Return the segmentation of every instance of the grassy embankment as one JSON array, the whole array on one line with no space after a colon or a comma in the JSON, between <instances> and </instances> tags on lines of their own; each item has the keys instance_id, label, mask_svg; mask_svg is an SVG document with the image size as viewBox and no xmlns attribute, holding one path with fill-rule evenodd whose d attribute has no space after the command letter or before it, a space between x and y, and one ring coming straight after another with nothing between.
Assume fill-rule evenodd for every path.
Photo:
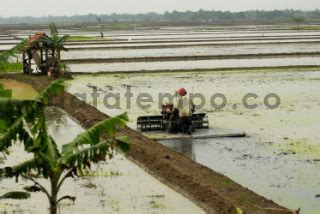
<instances>
[{"instance_id":1,"label":"grassy embankment","mask_svg":"<svg viewBox=\"0 0 320 214\"><path fill-rule=\"evenodd\" d=\"M108 37L104 37L103 40L98 32L97 35L97 36L71 36L66 40L69 41L90 41L105 40L112 40L112 38Z\"/></svg>"},{"instance_id":2,"label":"grassy embankment","mask_svg":"<svg viewBox=\"0 0 320 214\"><path fill-rule=\"evenodd\" d=\"M88 26L87 30L133 30L137 28L142 26L140 24L126 23L102 23L104 24L100 24L92 26ZM151 26L154 28L154 27L152 24Z\"/></svg>"},{"instance_id":3,"label":"grassy embankment","mask_svg":"<svg viewBox=\"0 0 320 214\"><path fill-rule=\"evenodd\" d=\"M23 67L22 63L12 63L8 64L0 65L0 73L14 72L18 72L22 71Z\"/></svg>"},{"instance_id":4,"label":"grassy embankment","mask_svg":"<svg viewBox=\"0 0 320 214\"><path fill-rule=\"evenodd\" d=\"M137 25L126 23L114 23L110 24L105 24L101 26L103 28L101 29L116 30L122 30L135 29L133 28L137 27Z\"/></svg>"},{"instance_id":5,"label":"grassy embankment","mask_svg":"<svg viewBox=\"0 0 320 214\"><path fill-rule=\"evenodd\" d=\"M95 40L102 37L88 36L70 36L68 39L68 41L77 41L82 40L80 41Z\"/></svg>"},{"instance_id":6,"label":"grassy embankment","mask_svg":"<svg viewBox=\"0 0 320 214\"><path fill-rule=\"evenodd\" d=\"M320 26L302 26L298 27L294 27L290 29L292 30L320 30Z\"/></svg>"}]
</instances>

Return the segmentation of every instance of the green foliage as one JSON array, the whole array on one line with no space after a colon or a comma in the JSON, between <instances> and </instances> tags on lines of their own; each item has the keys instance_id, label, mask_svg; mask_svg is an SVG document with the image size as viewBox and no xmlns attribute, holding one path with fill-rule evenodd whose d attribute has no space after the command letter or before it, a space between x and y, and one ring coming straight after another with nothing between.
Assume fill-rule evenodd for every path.
<instances>
[{"instance_id":1,"label":"green foliage","mask_svg":"<svg viewBox=\"0 0 320 214\"><path fill-rule=\"evenodd\" d=\"M308 26L294 27L290 29L292 30L318 30L316 31L320 30L320 26L316 26L312 25L313 26Z\"/></svg>"},{"instance_id":2,"label":"green foliage","mask_svg":"<svg viewBox=\"0 0 320 214\"><path fill-rule=\"evenodd\" d=\"M236 214L243 214L243 212L240 208L236 208Z\"/></svg>"},{"instance_id":3,"label":"green foliage","mask_svg":"<svg viewBox=\"0 0 320 214\"><path fill-rule=\"evenodd\" d=\"M16 62L17 54L21 53L25 48L27 44L27 42L28 41L24 40L9 50L5 50L4 52L0 53L0 72L4 72L17 71L22 69L22 64Z\"/></svg>"},{"instance_id":4,"label":"green foliage","mask_svg":"<svg viewBox=\"0 0 320 214\"><path fill-rule=\"evenodd\" d=\"M64 90L65 87L62 79L61 79L54 81L54 82L40 93L39 95L36 99L36 101L41 102L39 103L47 104L50 97L51 96L61 94Z\"/></svg>"},{"instance_id":5,"label":"green foliage","mask_svg":"<svg viewBox=\"0 0 320 214\"><path fill-rule=\"evenodd\" d=\"M60 36L58 30L57 26L53 23L51 23L49 27L50 29L50 36L45 36L40 39L36 40L32 45L42 44L46 44L54 50L55 57L56 59L55 70L59 75L63 75L68 72L70 72L70 68L68 66L61 64L61 50L66 51L68 51L65 46L65 42L69 39L69 35Z\"/></svg>"},{"instance_id":6,"label":"green foliage","mask_svg":"<svg viewBox=\"0 0 320 214\"><path fill-rule=\"evenodd\" d=\"M306 21L305 18L301 17L296 17L292 19L293 21L297 23L301 23Z\"/></svg>"},{"instance_id":7,"label":"green foliage","mask_svg":"<svg viewBox=\"0 0 320 214\"><path fill-rule=\"evenodd\" d=\"M0 197L0 199L12 199L21 200L30 198L30 194L26 192L20 192L17 191L13 192L9 192Z\"/></svg>"},{"instance_id":8,"label":"green foliage","mask_svg":"<svg viewBox=\"0 0 320 214\"><path fill-rule=\"evenodd\" d=\"M41 160L36 158L32 158L32 159L25 161L13 167L9 167L5 168L2 172L3 172L3 176L8 177L16 177L20 175L21 174L26 173L26 174L34 170L37 170L38 168L38 166Z\"/></svg>"},{"instance_id":9,"label":"green foliage","mask_svg":"<svg viewBox=\"0 0 320 214\"><path fill-rule=\"evenodd\" d=\"M60 70L62 74L67 74L71 72L71 71L70 67L66 64L64 63L60 63Z\"/></svg>"},{"instance_id":10,"label":"green foliage","mask_svg":"<svg viewBox=\"0 0 320 214\"><path fill-rule=\"evenodd\" d=\"M0 83L0 99L2 97L7 98L11 98L12 96L12 90L9 89L5 89L3 85L3 84Z\"/></svg>"},{"instance_id":11,"label":"green foliage","mask_svg":"<svg viewBox=\"0 0 320 214\"><path fill-rule=\"evenodd\" d=\"M29 150L34 144L33 134L34 135L47 131L41 127L45 125L44 113L43 110L44 104L48 103L49 96L54 95L60 93L64 90L64 86L62 80L57 80L44 90L39 95L34 101L30 100L19 100L3 98L0 98L0 114L3 115L0 121L0 133L3 133L3 135L0 139L0 152L5 150L12 145L12 140L18 140L24 143L25 149ZM29 129L27 125L32 126Z\"/></svg>"},{"instance_id":12,"label":"green foliage","mask_svg":"<svg viewBox=\"0 0 320 214\"><path fill-rule=\"evenodd\" d=\"M43 40L49 44L59 52L60 50L64 50L67 51L67 50L64 46L65 42L67 41L70 36L69 35L65 35L61 37L60 38L59 33L57 27L54 23L51 23L50 26L50 37L44 37ZM42 40L39 40L39 42L42 42Z\"/></svg>"},{"instance_id":13,"label":"green foliage","mask_svg":"<svg viewBox=\"0 0 320 214\"><path fill-rule=\"evenodd\" d=\"M28 192L39 192L42 190L40 188L34 185L32 186L26 186L22 188Z\"/></svg>"},{"instance_id":14,"label":"green foliage","mask_svg":"<svg viewBox=\"0 0 320 214\"><path fill-rule=\"evenodd\" d=\"M69 36L70 35L66 35L61 37L60 38L58 30L55 24L53 23L51 23L49 29L50 27L50 36L44 37L43 37L40 39L35 41L32 45L34 45L40 43L45 43L52 47L59 53L60 50L68 50L64 47L64 43L68 40Z\"/></svg>"},{"instance_id":15,"label":"green foliage","mask_svg":"<svg viewBox=\"0 0 320 214\"><path fill-rule=\"evenodd\" d=\"M0 140L0 151L4 151L8 148L12 146L12 140L19 140L25 144L26 150L33 143L30 134L24 128L24 124L25 120L31 120L35 119L35 115L32 111L33 111L39 107L38 105L31 101L14 100L2 98L0 98L0 114L3 115L2 120L2 128L0 131L0 133L3 133ZM26 116L29 112L31 113Z\"/></svg>"},{"instance_id":16,"label":"green foliage","mask_svg":"<svg viewBox=\"0 0 320 214\"><path fill-rule=\"evenodd\" d=\"M301 17L295 17L292 19L297 25L298 30L299 28L301 23L306 22L305 18Z\"/></svg>"},{"instance_id":17,"label":"green foliage","mask_svg":"<svg viewBox=\"0 0 320 214\"><path fill-rule=\"evenodd\" d=\"M3 51L0 55L0 62L4 61L8 61L9 59L13 57L17 57L17 54L21 53L26 47L27 45L27 40L23 40L12 48L8 50Z\"/></svg>"},{"instance_id":18,"label":"green foliage","mask_svg":"<svg viewBox=\"0 0 320 214\"><path fill-rule=\"evenodd\" d=\"M115 23L117 22L114 23L100 26L104 29L109 30L125 30L134 29L134 25L125 23Z\"/></svg>"},{"instance_id":19,"label":"green foliage","mask_svg":"<svg viewBox=\"0 0 320 214\"><path fill-rule=\"evenodd\" d=\"M117 129L122 128L123 128L128 120L127 114L123 114L113 118L110 118L101 122L97 124L93 127L87 130L86 132L79 135L70 143L63 146L62 151L63 154L66 154L75 150L79 147L85 145L94 145L100 142L100 137L103 132L106 132L111 138L116 133Z\"/></svg>"},{"instance_id":20,"label":"green foliage","mask_svg":"<svg viewBox=\"0 0 320 214\"><path fill-rule=\"evenodd\" d=\"M58 36L59 32L58 34L58 30L55 24L53 23L51 23L50 26L50 33L52 37Z\"/></svg>"},{"instance_id":21,"label":"green foliage","mask_svg":"<svg viewBox=\"0 0 320 214\"><path fill-rule=\"evenodd\" d=\"M93 40L97 39L97 37L89 36L71 36L66 40L71 41L84 41Z\"/></svg>"},{"instance_id":22,"label":"green foliage","mask_svg":"<svg viewBox=\"0 0 320 214\"><path fill-rule=\"evenodd\" d=\"M23 68L23 64L21 63L10 63L10 62L8 63L6 62L1 64L0 62L0 72L17 72L22 70Z\"/></svg>"},{"instance_id":23,"label":"green foliage","mask_svg":"<svg viewBox=\"0 0 320 214\"><path fill-rule=\"evenodd\" d=\"M185 11L184 12L176 11L161 13L156 13L152 12L143 14L115 14L117 13L103 15L99 14L80 15L64 17L50 16L35 18L26 17L2 18L0 16L0 23L13 23L11 22L20 23L40 23L61 22L72 23L75 27L83 28L83 23L88 23L95 24L99 23L99 28L103 23L103 28L116 29L125 29L132 28L130 24L133 22L140 23L144 22L154 24L153 22L164 24L164 22L198 22L212 20L216 22L227 22L256 23L257 21L262 22L270 23L270 21L275 22L282 22L290 20L295 16L304 17L308 17L309 20L320 20L320 10L307 11L295 10L289 10L273 10L269 11L259 10L252 10L236 12L213 10Z\"/></svg>"},{"instance_id":24,"label":"green foliage","mask_svg":"<svg viewBox=\"0 0 320 214\"><path fill-rule=\"evenodd\" d=\"M123 114L116 117L107 119L97 124L93 127L89 129L85 132L77 136L73 141L68 144L64 145L62 149L62 158L59 160L61 164L68 167L72 166L81 170L89 167L88 162L96 163L104 159L107 154L112 154L110 152L113 147L117 146L123 151L128 151L129 148L128 139L127 137L114 137L118 130L124 127L128 119L127 114ZM110 138L106 141L101 143L101 136L105 132Z\"/></svg>"},{"instance_id":25,"label":"green foliage","mask_svg":"<svg viewBox=\"0 0 320 214\"><path fill-rule=\"evenodd\" d=\"M60 38L59 33L57 27L54 23L51 23L50 26L50 37L43 37L43 39L36 41L39 42L44 42L48 44L49 44L49 46L54 48L56 52L57 62L57 67L59 75L64 75L64 73L68 68L65 66L63 69L61 66L61 58L60 54L61 50L68 51L65 47L65 43L69 38L70 37L69 35L65 35L61 37Z\"/></svg>"},{"instance_id":26,"label":"green foliage","mask_svg":"<svg viewBox=\"0 0 320 214\"><path fill-rule=\"evenodd\" d=\"M5 98L0 98L0 114L3 115L0 133L0 151L5 152L15 142L19 140L24 146L26 152L33 154L33 158L11 167L0 169L0 173L1 177L11 178L15 177L16 179L21 176L34 182L37 187L46 194L50 202L51 209L51 213L56 213L56 209L57 205L61 200L69 198L69 196L64 196L59 199L57 197L59 190L65 179L71 176L77 176L84 169L90 169L90 164L105 160L107 155L112 156L114 147L117 147L126 152L129 148L128 138L123 136L116 136L119 129L124 128L128 119L127 114L122 114L113 118L109 118L97 124L83 133L77 136L74 140L63 146L60 152L56 143L51 136L48 135L46 125L44 113L44 107L48 102L49 96L61 93L64 88L62 80L58 80L40 93L39 97L34 100L16 100ZM38 183L35 178L28 176L34 172L46 179L50 180L52 190L51 193ZM107 140L102 140L102 134L106 134Z\"/></svg>"}]
</instances>

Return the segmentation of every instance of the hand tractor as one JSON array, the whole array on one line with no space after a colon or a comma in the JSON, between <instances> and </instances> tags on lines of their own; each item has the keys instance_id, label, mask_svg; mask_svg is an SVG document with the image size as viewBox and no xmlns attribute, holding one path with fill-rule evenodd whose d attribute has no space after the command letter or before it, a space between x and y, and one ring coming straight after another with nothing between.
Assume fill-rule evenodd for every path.
<instances>
[{"instance_id":1,"label":"hand tractor","mask_svg":"<svg viewBox=\"0 0 320 214\"><path fill-rule=\"evenodd\" d=\"M162 108L161 115L142 116L138 117L137 122L137 129L144 132L153 131L167 131L169 124L172 112L173 106L171 105L162 105ZM207 115L204 113L193 113L192 116L192 124L194 129L208 129L209 127L209 123Z\"/></svg>"}]
</instances>

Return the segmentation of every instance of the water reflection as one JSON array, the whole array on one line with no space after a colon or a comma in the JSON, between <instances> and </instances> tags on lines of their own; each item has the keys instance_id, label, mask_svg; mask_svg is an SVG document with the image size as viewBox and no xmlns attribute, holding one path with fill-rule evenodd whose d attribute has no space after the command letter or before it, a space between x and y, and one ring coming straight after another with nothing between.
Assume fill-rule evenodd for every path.
<instances>
[{"instance_id":1,"label":"water reflection","mask_svg":"<svg viewBox=\"0 0 320 214\"><path fill-rule=\"evenodd\" d=\"M71 142L76 136L84 131L84 129L71 118L62 110L58 108L54 107L47 107L45 111L48 129L49 134L51 135L58 145L60 145Z\"/></svg>"},{"instance_id":2,"label":"water reflection","mask_svg":"<svg viewBox=\"0 0 320 214\"><path fill-rule=\"evenodd\" d=\"M189 158L196 161L196 157L193 150L193 140L189 139L191 140L182 140L160 141L161 144L184 155Z\"/></svg>"},{"instance_id":3,"label":"water reflection","mask_svg":"<svg viewBox=\"0 0 320 214\"><path fill-rule=\"evenodd\" d=\"M113 50L115 49L105 50L94 50L94 48L89 51L70 51L62 55L63 59L85 59L108 58L120 58L143 57L165 57L188 56L195 56L218 55L224 55L253 54L260 54L283 53L285 49L285 53L308 52L316 52L320 51L320 44L313 44L311 47L309 43L294 44L288 43L290 44L267 44L261 45L253 44L249 44L233 46L228 46L224 45L218 46L211 46L207 44L209 46L184 47L176 48L172 48L138 49L132 49L134 50L127 49Z\"/></svg>"},{"instance_id":4,"label":"water reflection","mask_svg":"<svg viewBox=\"0 0 320 214\"><path fill-rule=\"evenodd\" d=\"M83 214L92 213L96 214L115 213L190 213L205 213L194 204L158 181L136 165L129 161L121 154L116 154L114 158L96 165L92 165L91 172L85 176L74 179L67 179L62 187L60 194L75 196L77 200L75 204L67 202L61 203L59 209L59 213L70 214ZM78 124L63 111L57 108L49 107L46 111L48 129L49 133L60 146L65 143L70 141L83 130ZM48 203L47 199L42 192L37 192L32 194L28 200L0 200L0 214L5 213L41 214L48 213ZM18 184L12 179L4 179L0 181L0 196L7 192L21 190L23 186L31 185L31 183L21 179ZM8 156L14 161L13 165L25 159L23 147L12 148L12 155ZM46 186L48 182L40 178L39 182Z\"/></svg>"},{"instance_id":5,"label":"water reflection","mask_svg":"<svg viewBox=\"0 0 320 214\"><path fill-rule=\"evenodd\" d=\"M319 200L315 197L319 192L319 185L316 181L320 174L320 165L306 158L298 156L292 153L280 151L270 143L255 143L260 140L256 137L247 137L243 138L228 138L210 139L188 140L160 141L160 143L198 162L199 163L227 176L233 180L267 198L273 200L282 205L292 209L302 208L302 213L319 213L320 207Z\"/></svg>"}]
</instances>

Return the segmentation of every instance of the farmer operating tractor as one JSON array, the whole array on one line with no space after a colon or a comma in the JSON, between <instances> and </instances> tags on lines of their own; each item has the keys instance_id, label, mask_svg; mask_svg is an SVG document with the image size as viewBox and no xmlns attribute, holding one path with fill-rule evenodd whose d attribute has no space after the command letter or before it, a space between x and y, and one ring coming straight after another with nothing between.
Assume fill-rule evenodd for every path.
<instances>
[{"instance_id":1,"label":"farmer operating tractor","mask_svg":"<svg viewBox=\"0 0 320 214\"><path fill-rule=\"evenodd\" d=\"M163 104L162 107L161 115L151 116L143 116L138 118L137 123L137 128L142 131L166 131L170 133L180 133L187 134L191 135L196 129L200 129L209 128L209 124L208 119L205 113L194 113L195 109L195 106L192 101L188 98L186 89L181 88L176 91L175 96L172 103Z\"/></svg>"},{"instance_id":2,"label":"farmer operating tractor","mask_svg":"<svg viewBox=\"0 0 320 214\"><path fill-rule=\"evenodd\" d=\"M194 130L192 123L192 113L194 113L195 107L191 100L187 97L187 93L186 89L182 88L181 88L176 91L176 98L173 103L173 107L171 111L166 111L165 113L169 114L169 119L168 124L167 131L171 133L175 133L180 132L191 135ZM166 108L165 104L164 107Z\"/></svg>"}]
</instances>

